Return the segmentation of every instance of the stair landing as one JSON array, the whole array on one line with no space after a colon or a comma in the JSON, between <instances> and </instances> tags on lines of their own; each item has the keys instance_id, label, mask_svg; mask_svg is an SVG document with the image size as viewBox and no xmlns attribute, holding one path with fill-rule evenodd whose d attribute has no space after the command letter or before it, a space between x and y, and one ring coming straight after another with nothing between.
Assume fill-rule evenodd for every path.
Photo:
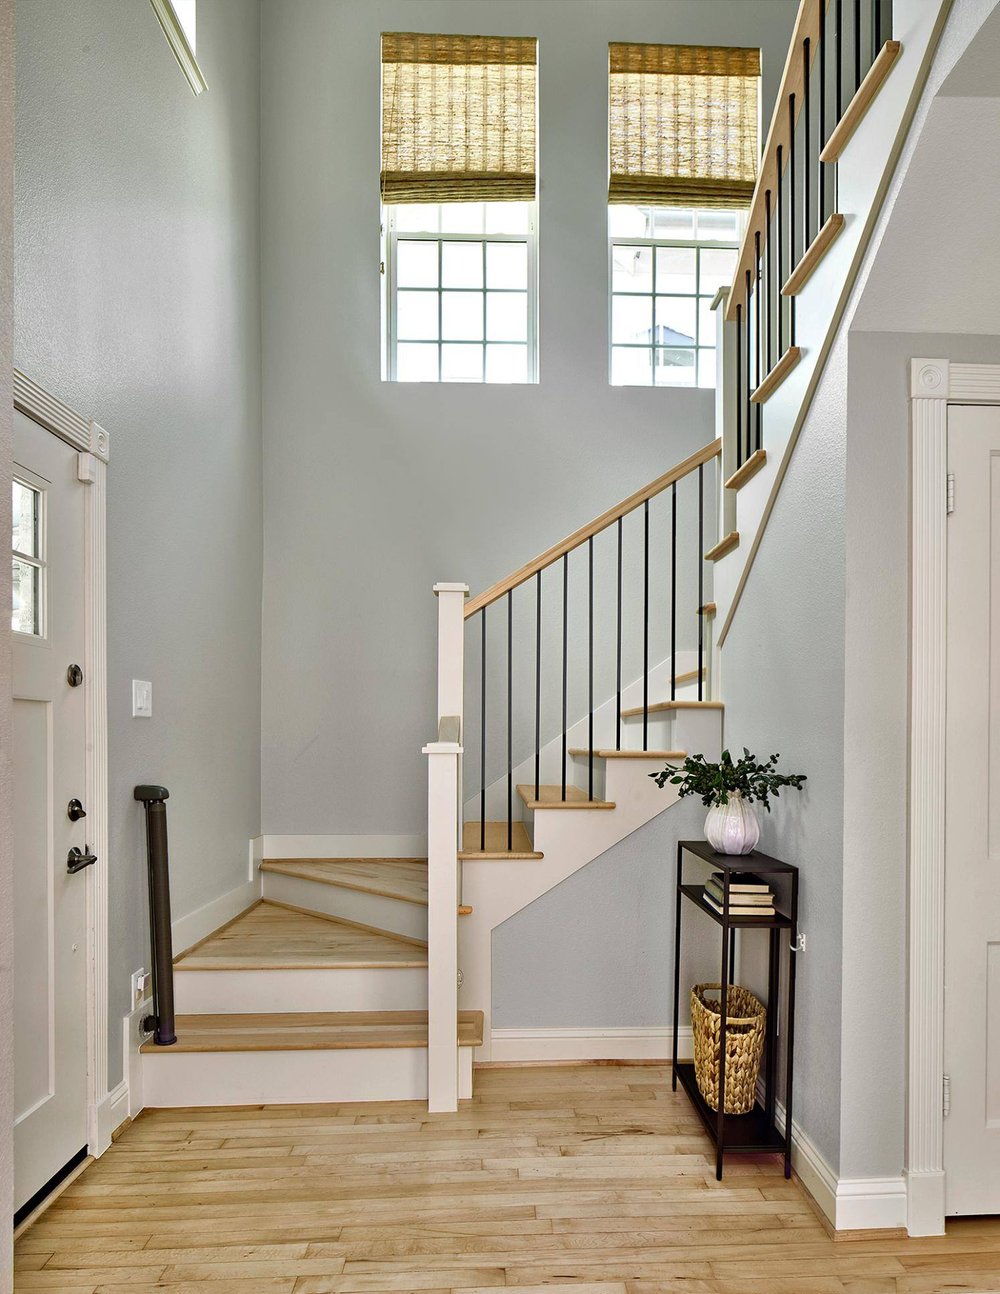
<instances>
[{"instance_id":1,"label":"stair landing","mask_svg":"<svg viewBox=\"0 0 1000 1294\"><path fill-rule=\"evenodd\" d=\"M264 899L175 959L175 972L260 969L285 970L346 968L427 967L426 943L334 918L318 915Z\"/></svg>"}]
</instances>

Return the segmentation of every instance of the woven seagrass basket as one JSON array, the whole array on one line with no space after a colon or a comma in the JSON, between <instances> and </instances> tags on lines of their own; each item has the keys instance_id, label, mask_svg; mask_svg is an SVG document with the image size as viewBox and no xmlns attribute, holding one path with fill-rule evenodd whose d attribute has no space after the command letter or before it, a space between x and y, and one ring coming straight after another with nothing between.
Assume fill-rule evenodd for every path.
<instances>
[{"instance_id":1,"label":"woven seagrass basket","mask_svg":"<svg viewBox=\"0 0 1000 1294\"><path fill-rule=\"evenodd\" d=\"M766 1009L752 993L736 984L728 988L726 1047L725 1113L744 1114L753 1110L756 1098L756 1085L764 1044ZM691 991L691 1019L693 1036L695 1074L699 1090L711 1109L719 1111L719 1071L721 1020L721 984L696 984Z\"/></svg>"}]
</instances>

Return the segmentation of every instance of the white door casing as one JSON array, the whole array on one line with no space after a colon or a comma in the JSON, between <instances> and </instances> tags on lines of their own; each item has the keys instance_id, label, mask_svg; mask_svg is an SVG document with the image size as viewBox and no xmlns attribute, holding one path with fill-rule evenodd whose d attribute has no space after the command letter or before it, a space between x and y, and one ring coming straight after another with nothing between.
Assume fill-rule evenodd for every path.
<instances>
[{"instance_id":1,"label":"white door casing","mask_svg":"<svg viewBox=\"0 0 1000 1294\"><path fill-rule=\"evenodd\" d=\"M86 419L17 369L14 373L14 407L47 432L52 443L62 442L77 452L69 454L83 499L83 529L76 542L82 546L84 629L81 661L86 681L84 700L86 740L83 801L87 810L85 841L97 855L97 863L72 878L82 885L86 898L85 946L86 992L83 1017L87 1054L86 1095L86 1143L91 1155L100 1155L110 1144L112 1132L129 1112L126 1079L108 1091L107 949L108 801L106 608L107 604L106 543L107 467L110 455L110 436L96 422Z\"/></svg>"},{"instance_id":2,"label":"white door casing","mask_svg":"<svg viewBox=\"0 0 1000 1294\"><path fill-rule=\"evenodd\" d=\"M73 664L82 671L85 642L84 569L84 487L77 478L77 452L19 413L15 415L15 491L32 501L27 513L36 517L36 540L18 546L45 560L35 571L37 606L30 629L13 633L13 658L15 1097L15 1207L20 1207L87 1145L87 892L85 875L66 869L71 847L85 853L87 820L71 821L66 808L72 799L86 800L86 676L74 687L66 675Z\"/></svg>"},{"instance_id":3,"label":"white door casing","mask_svg":"<svg viewBox=\"0 0 1000 1294\"><path fill-rule=\"evenodd\" d=\"M907 1047L905 1162L908 1230L911 1235L943 1235L945 1222L945 1174L943 1150L945 846L947 531L947 418L949 404L1000 404L1000 365L952 363L945 359L915 358L910 365L911 429L911 578Z\"/></svg>"},{"instance_id":4,"label":"white door casing","mask_svg":"<svg viewBox=\"0 0 1000 1294\"><path fill-rule=\"evenodd\" d=\"M948 469L953 507L948 521L946 739L944 1068L948 1084L948 1112L944 1120L945 1211L947 1215L1000 1214L1000 406L952 406L948 409Z\"/></svg>"}]
</instances>

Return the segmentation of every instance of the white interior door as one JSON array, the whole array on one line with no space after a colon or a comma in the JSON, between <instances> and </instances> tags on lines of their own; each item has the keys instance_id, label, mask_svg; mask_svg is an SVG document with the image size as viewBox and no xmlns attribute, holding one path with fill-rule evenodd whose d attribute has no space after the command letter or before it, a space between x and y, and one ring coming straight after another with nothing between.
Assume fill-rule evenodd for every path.
<instances>
[{"instance_id":1,"label":"white interior door","mask_svg":"<svg viewBox=\"0 0 1000 1294\"><path fill-rule=\"evenodd\" d=\"M1000 407L951 406L948 413L948 470L954 477L954 507L948 525L945 999L945 1071L950 1081L950 1111L943 1124L947 1215L1000 1214Z\"/></svg>"},{"instance_id":2,"label":"white interior door","mask_svg":"<svg viewBox=\"0 0 1000 1294\"><path fill-rule=\"evenodd\" d=\"M13 748L14 782L15 1209L22 1209L87 1146L87 817L70 820L70 802L85 796L85 678L74 687L68 671L83 664L85 640L84 534L86 487L77 479L78 452L19 413L15 415L13 562ZM70 850L80 850L80 871L68 871Z\"/></svg>"}]
</instances>

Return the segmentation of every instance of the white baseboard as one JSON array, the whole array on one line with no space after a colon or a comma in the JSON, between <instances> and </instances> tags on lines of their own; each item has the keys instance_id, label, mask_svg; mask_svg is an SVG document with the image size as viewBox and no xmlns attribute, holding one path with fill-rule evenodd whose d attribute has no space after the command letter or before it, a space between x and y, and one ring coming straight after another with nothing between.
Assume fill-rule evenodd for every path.
<instances>
[{"instance_id":1,"label":"white baseboard","mask_svg":"<svg viewBox=\"0 0 1000 1294\"><path fill-rule=\"evenodd\" d=\"M281 835L266 834L259 838L262 842L262 857L273 860L297 858L374 858L425 857L427 852L426 834L386 835Z\"/></svg>"},{"instance_id":2,"label":"white baseboard","mask_svg":"<svg viewBox=\"0 0 1000 1294\"><path fill-rule=\"evenodd\" d=\"M249 907L259 899L261 891L260 874L256 873L252 879L213 900L202 907L172 922L172 939L174 956L180 954Z\"/></svg>"},{"instance_id":3,"label":"white baseboard","mask_svg":"<svg viewBox=\"0 0 1000 1294\"><path fill-rule=\"evenodd\" d=\"M111 1145L112 1135L129 1116L129 1089L127 1078L123 1078L119 1083L96 1107L95 1134L89 1149L91 1155L97 1158Z\"/></svg>"},{"instance_id":4,"label":"white baseboard","mask_svg":"<svg viewBox=\"0 0 1000 1294\"><path fill-rule=\"evenodd\" d=\"M494 1028L491 1032L491 1060L495 1062L579 1060L657 1060L667 1064L672 1055L672 1029L665 1026L648 1027L602 1028ZM685 1026L679 1033L680 1059L691 1059L693 1052L691 1029Z\"/></svg>"},{"instance_id":5,"label":"white baseboard","mask_svg":"<svg viewBox=\"0 0 1000 1294\"><path fill-rule=\"evenodd\" d=\"M836 1231L899 1229L907 1226L907 1194L904 1176L881 1178L839 1178L800 1125L792 1119L792 1162L795 1172ZM780 1130L785 1131L785 1109L779 1101L776 1105L776 1122Z\"/></svg>"}]
</instances>

